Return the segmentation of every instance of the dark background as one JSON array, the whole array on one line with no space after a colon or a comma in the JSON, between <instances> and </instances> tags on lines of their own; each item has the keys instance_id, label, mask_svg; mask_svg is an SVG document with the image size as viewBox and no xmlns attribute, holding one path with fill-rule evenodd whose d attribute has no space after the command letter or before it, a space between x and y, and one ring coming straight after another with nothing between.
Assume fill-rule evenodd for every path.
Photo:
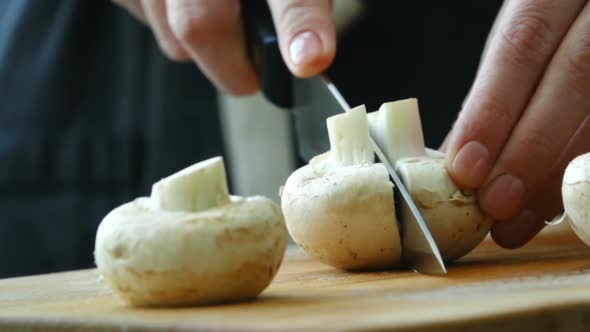
<instances>
[{"instance_id":1,"label":"dark background","mask_svg":"<svg viewBox=\"0 0 590 332\"><path fill-rule=\"evenodd\" d=\"M437 148L443 141L457 114L474 78L487 35L500 8L502 1L384 1L364 1L368 9L368 16L363 19L340 40L334 65L331 71L334 80L352 105L365 104L368 111L376 110L383 102L412 97L418 98L427 146Z\"/></svg>"},{"instance_id":2,"label":"dark background","mask_svg":"<svg viewBox=\"0 0 590 332\"><path fill-rule=\"evenodd\" d=\"M149 192L151 183L187 165L224 152L214 89L194 65L173 63L163 56L148 29L110 1L48 0L0 0L0 278L92 267L94 238L98 223L113 207ZM331 75L351 104L365 104L369 110L377 109L382 102L410 97L418 97L427 146L438 147L450 127L474 77L484 43L502 1L395 1L374 0L365 2L368 14L340 39Z\"/></svg>"}]
</instances>

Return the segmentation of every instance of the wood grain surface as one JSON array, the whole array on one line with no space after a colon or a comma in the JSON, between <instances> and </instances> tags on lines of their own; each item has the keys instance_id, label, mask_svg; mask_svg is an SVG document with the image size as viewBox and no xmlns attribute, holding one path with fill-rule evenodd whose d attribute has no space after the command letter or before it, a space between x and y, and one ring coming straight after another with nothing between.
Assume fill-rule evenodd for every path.
<instances>
[{"instance_id":1,"label":"wood grain surface","mask_svg":"<svg viewBox=\"0 0 590 332\"><path fill-rule=\"evenodd\" d=\"M120 331L271 330L275 331L306 330L477 331L590 331L590 249L581 243L565 224L547 229L532 242L519 250L504 250L487 240L468 256L449 267L448 276L429 276L403 270L351 273L331 268L308 258L296 248L289 248L284 262L272 284L254 301L224 305L169 309L135 309L125 304L101 282L95 269L0 280L0 331Z\"/></svg>"}]
</instances>

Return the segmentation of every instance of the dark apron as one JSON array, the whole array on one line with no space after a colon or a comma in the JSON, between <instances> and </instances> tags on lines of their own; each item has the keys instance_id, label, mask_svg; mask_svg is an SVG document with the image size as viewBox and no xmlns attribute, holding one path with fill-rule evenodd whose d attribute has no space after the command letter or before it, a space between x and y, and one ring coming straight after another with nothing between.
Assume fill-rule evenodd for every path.
<instances>
[{"instance_id":1,"label":"dark apron","mask_svg":"<svg viewBox=\"0 0 590 332\"><path fill-rule=\"evenodd\" d=\"M149 195L150 185L160 178L200 160L223 153L215 90L193 64L176 64L166 59L158 48L150 31L110 1L48 0L1 0L0 5L0 277L40 273L90 267L94 264L92 254L97 224L113 208L138 196Z\"/></svg>"}]
</instances>

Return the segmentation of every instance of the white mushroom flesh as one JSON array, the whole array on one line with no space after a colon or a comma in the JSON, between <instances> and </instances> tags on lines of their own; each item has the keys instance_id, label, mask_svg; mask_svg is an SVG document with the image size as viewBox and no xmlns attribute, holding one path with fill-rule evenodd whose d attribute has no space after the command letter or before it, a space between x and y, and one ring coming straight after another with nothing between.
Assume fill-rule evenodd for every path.
<instances>
[{"instance_id":1,"label":"white mushroom flesh","mask_svg":"<svg viewBox=\"0 0 590 332\"><path fill-rule=\"evenodd\" d=\"M408 189L423 217L438 247L442 257L447 262L457 260L471 251L483 240L490 230L492 223L492 219L485 215L478 205L475 196L455 185L446 171L444 158L419 157L413 158L400 159L397 164L402 180ZM412 244L420 244L421 231L415 223L411 223L402 229L402 237L404 244L404 248L412 248ZM406 209L401 212L406 221L412 212Z\"/></svg>"}]
</instances>

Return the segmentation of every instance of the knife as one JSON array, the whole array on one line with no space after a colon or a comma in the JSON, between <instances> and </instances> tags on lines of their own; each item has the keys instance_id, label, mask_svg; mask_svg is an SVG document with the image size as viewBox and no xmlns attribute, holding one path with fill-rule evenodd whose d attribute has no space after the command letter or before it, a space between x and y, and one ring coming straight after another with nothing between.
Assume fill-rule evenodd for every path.
<instances>
[{"instance_id":1,"label":"knife","mask_svg":"<svg viewBox=\"0 0 590 332\"><path fill-rule=\"evenodd\" d=\"M291 110L296 119L296 131L300 137L315 136L319 133L326 133L323 121L317 121L339 113L351 111L350 107L335 85L325 73L310 78L302 79L293 76L282 60L271 15L265 0L249 0L242 2L242 16L248 53L256 70L263 94L267 100L280 108ZM394 198L401 206L395 210L403 235L405 229L418 227L421 236L408 243L402 235L402 261L410 268L418 273L439 275L448 273L438 248L421 214L401 179L385 156L380 146L370 137L371 145L377 157L385 166L394 184ZM300 152L307 161L316 153L328 150L325 139L319 139L319 146L300 146Z\"/></svg>"}]
</instances>

